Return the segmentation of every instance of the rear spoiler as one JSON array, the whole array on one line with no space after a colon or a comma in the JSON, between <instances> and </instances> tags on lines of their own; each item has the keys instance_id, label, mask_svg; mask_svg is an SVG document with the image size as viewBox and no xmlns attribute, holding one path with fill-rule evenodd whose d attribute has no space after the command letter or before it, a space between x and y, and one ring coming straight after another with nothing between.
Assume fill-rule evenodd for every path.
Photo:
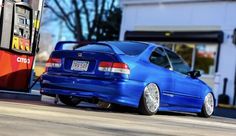
<instances>
[{"instance_id":1,"label":"rear spoiler","mask_svg":"<svg viewBox=\"0 0 236 136\"><path fill-rule=\"evenodd\" d=\"M78 44L78 46L81 45L82 46L86 44L89 44L91 42L84 42L70 41L61 41L57 43L54 49L56 51L63 50L63 46L66 44Z\"/></svg>"},{"instance_id":2,"label":"rear spoiler","mask_svg":"<svg viewBox=\"0 0 236 136\"><path fill-rule=\"evenodd\" d=\"M116 47L106 43L107 42L85 42L87 41L83 42L69 41L60 41L62 42L58 42L55 47L54 50L57 51L63 50L63 46L66 44L78 44L74 46L73 49L77 49L76 48L90 44L104 45L107 46L111 47L116 54L124 54L123 52Z\"/></svg>"}]
</instances>

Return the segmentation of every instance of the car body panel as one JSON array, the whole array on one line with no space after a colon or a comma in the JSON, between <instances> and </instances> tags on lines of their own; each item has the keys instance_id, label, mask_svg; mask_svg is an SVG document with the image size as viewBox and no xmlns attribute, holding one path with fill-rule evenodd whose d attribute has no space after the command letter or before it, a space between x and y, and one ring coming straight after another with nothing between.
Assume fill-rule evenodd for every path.
<instances>
[{"instance_id":1,"label":"car body panel","mask_svg":"<svg viewBox=\"0 0 236 136\"><path fill-rule=\"evenodd\" d=\"M93 79L89 78L73 77L68 77L64 75L49 74L45 73L42 77L43 79L41 82L41 93L44 94L55 94L68 95L81 97L86 98L94 98L123 105L134 107L138 107L140 98L145 86L142 82L130 80L121 80L119 81L115 80Z\"/></svg>"}]
</instances>

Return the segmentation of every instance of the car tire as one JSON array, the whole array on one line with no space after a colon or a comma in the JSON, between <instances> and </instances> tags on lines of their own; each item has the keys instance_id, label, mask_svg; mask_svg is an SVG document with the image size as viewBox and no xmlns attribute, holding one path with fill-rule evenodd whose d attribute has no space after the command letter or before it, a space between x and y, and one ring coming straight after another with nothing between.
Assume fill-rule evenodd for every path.
<instances>
[{"instance_id":1,"label":"car tire","mask_svg":"<svg viewBox=\"0 0 236 136\"><path fill-rule=\"evenodd\" d=\"M202 107L201 112L196 114L199 115L197 116L202 117L208 118L213 114L214 110L214 98L212 93L208 93L205 97L203 106Z\"/></svg>"},{"instance_id":2,"label":"car tire","mask_svg":"<svg viewBox=\"0 0 236 136\"><path fill-rule=\"evenodd\" d=\"M76 106L81 102L79 98L71 96L59 95L59 98L62 103L69 106Z\"/></svg>"},{"instance_id":3,"label":"car tire","mask_svg":"<svg viewBox=\"0 0 236 136\"><path fill-rule=\"evenodd\" d=\"M138 109L140 114L143 115L152 115L156 114L156 113L158 110L160 106L160 91L158 87L155 83L151 83L149 84L145 87L145 88L141 99L139 104L139 108Z\"/></svg>"}]
</instances>

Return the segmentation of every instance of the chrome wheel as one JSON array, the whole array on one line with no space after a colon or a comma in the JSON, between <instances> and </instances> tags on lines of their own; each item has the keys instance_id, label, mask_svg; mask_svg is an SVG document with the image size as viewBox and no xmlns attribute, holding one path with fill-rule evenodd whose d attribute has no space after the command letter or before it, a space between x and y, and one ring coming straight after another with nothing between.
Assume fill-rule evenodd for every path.
<instances>
[{"instance_id":1,"label":"chrome wheel","mask_svg":"<svg viewBox=\"0 0 236 136\"><path fill-rule=\"evenodd\" d=\"M214 110L214 99L212 94L210 92L205 98L204 104L206 113L208 114L206 115L210 115L208 116L212 115L212 114Z\"/></svg>"},{"instance_id":2,"label":"chrome wheel","mask_svg":"<svg viewBox=\"0 0 236 136\"><path fill-rule=\"evenodd\" d=\"M145 87L144 94L145 101L147 109L151 112L154 113L157 111L160 105L160 93L158 88L156 84L152 83L149 84L149 85Z\"/></svg>"}]
</instances>

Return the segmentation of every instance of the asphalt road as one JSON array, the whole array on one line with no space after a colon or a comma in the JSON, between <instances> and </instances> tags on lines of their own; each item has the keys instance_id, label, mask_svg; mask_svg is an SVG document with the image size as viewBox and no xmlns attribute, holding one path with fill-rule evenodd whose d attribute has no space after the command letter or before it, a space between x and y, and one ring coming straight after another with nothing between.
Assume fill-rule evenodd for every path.
<instances>
[{"instance_id":1,"label":"asphalt road","mask_svg":"<svg viewBox=\"0 0 236 136\"><path fill-rule=\"evenodd\" d=\"M160 113L154 116L145 116L139 115L132 111L126 112L126 113L110 111L86 106L81 106L73 108L61 105L56 105L48 103L16 101L6 101L0 100L0 136L96 136L115 135L119 136L136 135L141 135L146 136L150 135L175 136L180 136L184 135L189 136L211 136L209 135L218 136L225 136L236 135L236 119L223 118L219 117L214 117L207 119L197 117L193 114L171 113Z\"/></svg>"}]
</instances>

